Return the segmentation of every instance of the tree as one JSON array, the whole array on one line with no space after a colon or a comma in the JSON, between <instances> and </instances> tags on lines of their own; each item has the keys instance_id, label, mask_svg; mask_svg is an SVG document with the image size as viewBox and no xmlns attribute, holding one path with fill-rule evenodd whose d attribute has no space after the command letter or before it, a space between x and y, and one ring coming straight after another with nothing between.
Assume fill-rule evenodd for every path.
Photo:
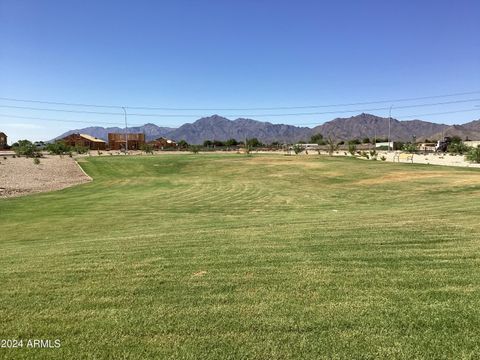
<instances>
[{"instance_id":1,"label":"tree","mask_svg":"<svg viewBox=\"0 0 480 360\"><path fill-rule=\"evenodd\" d=\"M468 161L476 163L480 163L480 146L475 147L477 148L471 147L466 157Z\"/></svg>"},{"instance_id":2,"label":"tree","mask_svg":"<svg viewBox=\"0 0 480 360\"><path fill-rule=\"evenodd\" d=\"M188 142L187 142L184 140L180 140L178 143L178 147L181 149L187 149L189 146Z\"/></svg>"},{"instance_id":3,"label":"tree","mask_svg":"<svg viewBox=\"0 0 480 360\"><path fill-rule=\"evenodd\" d=\"M458 136L453 136L452 138L451 136L450 142L451 144L460 143L462 142L462 139Z\"/></svg>"},{"instance_id":4,"label":"tree","mask_svg":"<svg viewBox=\"0 0 480 360\"><path fill-rule=\"evenodd\" d=\"M237 140L233 138L226 140L224 144L226 144L224 145L230 147L234 146L237 146L238 144Z\"/></svg>"},{"instance_id":5,"label":"tree","mask_svg":"<svg viewBox=\"0 0 480 360\"><path fill-rule=\"evenodd\" d=\"M370 143L370 139L367 137L365 137L362 142L365 144L369 144Z\"/></svg>"},{"instance_id":6,"label":"tree","mask_svg":"<svg viewBox=\"0 0 480 360\"><path fill-rule=\"evenodd\" d=\"M246 142L247 147L254 148L259 147L263 145L257 138L250 138L252 139L247 139Z\"/></svg>"},{"instance_id":7,"label":"tree","mask_svg":"<svg viewBox=\"0 0 480 360\"><path fill-rule=\"evenodd\" d=\"M221 141L217 140L213 140L212 145L215 147L221 147L225 146L225 143Z\"/></svg>"},{"instance_id":8,"label":"tree","mask_svg":"<svg viewBox=\"0 0 480 360\"><path fill-rule=\"evenodd\" d=\"M354 156L356 152L357 147L356 144L353 143L349 143L348 146L348 150L351 155Z\"/></svg>"},{"instance_id":9,"label":"tree","mask_svg":"<svg viewBox=\"0 0 480 360\"><path fill-rule=\"evenodd\" d=\"M403 149L405 145L405 143L400 141L397 141L393 142L393 150L403 150Z\"/></svg>"},{"instance_id":10,"label":"tree","mask_svg":"<svg viewBox=\"0 0 480 360\"><path fill-rule=\"evenodd\" d=\"M31 141L27 140L19 140L18 142L12 145L12 148L16 154L16 155L21 156L31 157L35 158L42 157L41 153Z\"/></svg>"},{"instance_id":11,"label":"tree","mask_svg":"<svg viewBox=\"0 0 480 360\"><path fill-rule=\"evenodd\" d=\"M328 136L326 143L328 147L328 150L329 156L332 156L334 152L338 149L338 145L336 141L332 136Z\"/></svg>"},{"instance_id":12,"label":"tree","mask_svg":"<svg viewBox=\"0 0 480 360\"><path fill-rule=\"evenodd\" d=\"M317 134L312 135L310 141L312 144L325 145L325 141L322 134L321 133L317 133Z\"/></svg>"},{"instance_id":13,"label":"tree","mask_svg":"<svg viewBox=\"0 0 480 360\"><path fill-rule=\"evenodd\" d=\"M203 146L208 148L209 147L213 145L213 142L209 140L205 140L203 143Z\"/></svg>"}]
</instances>

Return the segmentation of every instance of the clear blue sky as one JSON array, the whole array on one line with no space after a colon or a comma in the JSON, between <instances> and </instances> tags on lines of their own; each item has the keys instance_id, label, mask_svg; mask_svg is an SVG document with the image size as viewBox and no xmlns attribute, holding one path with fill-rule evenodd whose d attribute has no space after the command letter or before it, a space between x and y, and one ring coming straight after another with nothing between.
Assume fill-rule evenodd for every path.
<instances>
[{"instance_id":1,"label":"clear blue sky","mask_svg":"<svg viewBox=\"0 0 480 360\"><path fill-rule=\"evenodd\" d=\"M479 0L327 1L283 1L279 0L213 1L44 1L0 0L0 97L56 101L137 106L193 107L210 108L292 106L344 103L434 95L480 90L480 4ZM0 107L0 131L5 130L12 138L49 139L68 129L84 127L93 123L122 122L123 116L65 113ZM195 111L189 112L155 111L166 114L192 114L188 117L129 117L129 123L153 122L159 125L172 126L194 121L197 115L234 115L272 113L259 111ZM340 113L303 116L253 117L259 120L292 124L319 124L338 116L350 116L354 113ZM475 109L480 101L392 111L394 117L448 111ZM422 117L427 120L449 123L460 123L480 118L480 106L477 111ZM77 120L78 124L13 118L6 115ZM365 106L296 110L292 112L330 111L379 107ZM420 101L429 102L480 98L480 93L461 97ZM59 107L50 105L15 103L2 100L0 105ZM388 110L370 111L384 117Z\"/></svg>"}]
</instances>

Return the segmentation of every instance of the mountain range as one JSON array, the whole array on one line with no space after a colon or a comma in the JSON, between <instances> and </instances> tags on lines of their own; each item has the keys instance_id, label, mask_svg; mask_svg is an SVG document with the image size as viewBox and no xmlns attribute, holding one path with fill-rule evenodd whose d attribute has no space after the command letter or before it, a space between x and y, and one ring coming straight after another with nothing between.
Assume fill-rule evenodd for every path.
<instances>
[{"instance_id":1,"label":"mountain range","mask_svg":"<svg viewBox=\"0 0 480 360\"><path fill-rule=\"evenodd\" d=\"M308 141L312 135L320 133L326 137L330 136L338 140L361 139L368 137L387 138L390 119L363 113L349 118L337 118L313 128L281 124L275 124L242 118L233 120L217 115L202 118L192 123L187 123L177 128L161 127L151 123L136 127L129 127L127 132L136 133L145 133L147 141L162 137L166 137L177 141L184 140L192 144L201 144L205 140L218 140L222 141L232 138L239 140L255 137L266 144L274 141L292 143L300 141ZM390 122L390 128L391 136L394 141L409 141L415 136L417 140L437 140L445 136L458 136L463 139L480 140L480 120L474 121L460 125L448 125L419 120L400 121L392 118ZM106 140L109 132L125 132L121 127L89 127L71 130L54 139L60 139L72 133L82 133Z\"/></svg>"}]
</instances>

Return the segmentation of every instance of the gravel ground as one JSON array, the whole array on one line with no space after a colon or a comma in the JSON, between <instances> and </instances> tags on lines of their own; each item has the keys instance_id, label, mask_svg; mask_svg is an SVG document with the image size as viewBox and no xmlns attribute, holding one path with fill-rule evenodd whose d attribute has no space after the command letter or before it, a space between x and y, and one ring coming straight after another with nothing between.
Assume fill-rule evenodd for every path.
<instances>
[{"instance_id":1,"label":"gravel ground","mask_svg":"<svg viewBox=\"0 0 480 360\"><path fill-rule=\"evenodd\" d=\"M35 165L32 158L26 158L0 157L0 198L19 196L35 193L57 190L84 183L91 181L91 178L86 175L77 164L72 157L46 156L40 159L40 164Z\"/></svg>"},{"instance_id":2,"label":"gravel ground","mask_svg":"<svg viewBox=\"0 0 480 360\"><path fill-rule=\"evenodd\" d=\"M472 163L466 160L464 155L437 154L433 153L426 154L413 154L413 163L418 164L440 165L445 166L467 167L476 168L480 168L480 164ZM380 162L381 157L384 156L387 162L394 162L394 156L396 152L379 151L377 158ZM346 150L341 150L333 156L351 156ZM309 150L307 155L318 155L318 151ZM409 163L412 161L408 161L403 158L399 161L402 163ZM322 151L323 156L329 153ZM306 155L304 152L299 155ZM398 162L398 159L395 159L395 162ZM358 158L367 160L361 157Z\"/></svg>"}]
</instances>

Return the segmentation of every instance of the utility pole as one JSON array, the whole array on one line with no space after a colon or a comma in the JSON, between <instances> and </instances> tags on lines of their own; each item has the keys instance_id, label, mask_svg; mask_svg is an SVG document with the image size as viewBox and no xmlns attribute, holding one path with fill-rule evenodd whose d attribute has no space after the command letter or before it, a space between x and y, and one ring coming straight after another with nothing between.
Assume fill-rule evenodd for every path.
<instances>
[{"instance_id":1,"label":"utility pole","mask_svg":"<svg viewBox=\"0 0 480 360\"><path fill-rule=\"evenodd\" d=\"M124 111L125 129L125 155L129 154L128 153L128 135L127 118L127 113L125 107L122 106L123 111Z\"/></svg>"},{"instance_id":2,"label":"utility pole","mask_svg":"<svg viewBox=\"0 0 480 360\"><path fill-rule=\"evenodd\" d=\"M391 112L393 105L391 105L389 109L389 113L388 128L388 151L390 152L391 134ZM392 147L393 149L393 146Z\"/></svg>"}]
</instances>

